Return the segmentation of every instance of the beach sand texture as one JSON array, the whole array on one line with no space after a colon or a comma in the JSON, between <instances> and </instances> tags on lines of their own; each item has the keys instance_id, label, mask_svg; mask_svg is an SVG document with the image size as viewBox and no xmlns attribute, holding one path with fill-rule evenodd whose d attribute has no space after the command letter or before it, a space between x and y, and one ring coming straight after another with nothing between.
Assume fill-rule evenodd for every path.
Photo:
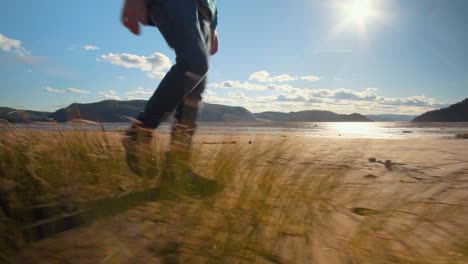
<instances>
[{"instance_id":1,"label":"beach sand texture","mask_svg":"<svg viewBox=\"0 0 468 264\"><path fill-rule=\"evenodd\" d=\"M183 197L176 200L149 202L110 218L97 220L90 225L70 230L23 247L13 259L19 263L29 263L33 258L36 263L468 263L468 140L327 139L309 138L293 134L279 135L264 133L260 135L233 134L226 136L200 135L196 136L192 166L195 172L209 178L215 178L224 185L224 189L213 196L202 199ZM113 132L111 143L119 146L119 135ZM167 134L157 137L159 142L167 142ZM128 173L130 180L137 177Z\"/></svg>"}]
</instances>

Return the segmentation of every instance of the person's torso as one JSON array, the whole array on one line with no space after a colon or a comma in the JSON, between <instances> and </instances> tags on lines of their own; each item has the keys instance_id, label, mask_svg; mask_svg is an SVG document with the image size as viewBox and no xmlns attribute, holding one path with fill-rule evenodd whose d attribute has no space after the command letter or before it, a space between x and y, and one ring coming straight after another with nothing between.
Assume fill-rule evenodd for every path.
<instances>
[{"instance_id":1,"label":"person's torso","mask_svg":"<svg viewBox=\"0 0 468 264\"><path fill-rule=\"evenodd\" d=\"M195 0L193 1L197 1L200 7L200 11L206 16L210 18L212 25L213 29L217 24L217 15L216 0ZM154 2L159 0L144 0L147 6L151 6ZM154 26L150 21L149 25Z\"/></svg>"},{"instance_id":2,"label":"person's torso","mask_svg":"<svg viewBox=\"0 0 468 264\"><path fill-rule=\"evenodd\" d=\"M216 13L216 1L214 0L197 0L200 2L207 8L208 8L212 16L214 16Z\"/></svg>"}]
</instances>

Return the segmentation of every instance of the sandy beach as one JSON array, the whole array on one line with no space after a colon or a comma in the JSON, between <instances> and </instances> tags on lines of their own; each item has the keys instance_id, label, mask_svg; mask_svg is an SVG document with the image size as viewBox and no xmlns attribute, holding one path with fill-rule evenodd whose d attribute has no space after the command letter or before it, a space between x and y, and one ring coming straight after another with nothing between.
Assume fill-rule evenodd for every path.
<instances>
[{"instance_id":1,"label":"sandy beach","mask_svg":"<svg viewBox=\"0 0 468 264\"><path fill-rule=\"evenodd\" d=\"M107 219L100 219L90 225L70 230L24 247L14 259L19 263L29 263L33 258L36 263L290 263L393 263L397 262L424 263L467 263L468 257L468 140L330 139L307 138L297 133L268 134L264 133L258 135L233 133L228 136L206 135L201 134L196 137L194 152L198 153L192 165L195 172L208 178L215 178L213 169L217 161L223 160L218 169L227 169L224 190L212 197L201 199L183 197L178 201L149 202ZM159 141L167 140L167 135L158 136Z\"/></svg>"}]
</instances>

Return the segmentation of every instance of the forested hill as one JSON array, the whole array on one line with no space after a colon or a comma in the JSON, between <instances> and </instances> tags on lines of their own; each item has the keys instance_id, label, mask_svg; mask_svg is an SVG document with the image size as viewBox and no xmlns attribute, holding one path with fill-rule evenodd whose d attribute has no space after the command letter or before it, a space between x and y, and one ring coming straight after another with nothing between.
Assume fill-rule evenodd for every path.
<instances>
[{"instance_id":1,"label":"forested hill","mask_svg":"<svg viewBox=\"0 0 468 264\"><path fill-rule=\"evenodd\" d=\"M65 108L60 109L48 116L58 122L66 122L75 119L84 119L97 122L129 122L128 117L133 117L137 116L139 112L143 111L147 101L141 100L123 101L108 100L100 102L87 104L73 104ZM204 103L199 116L199 121L206 122L238 122L255 121L255 119L249 111L242 107L235 107Z\"/></svg>"},{"instance_id":2,"label":"forested hill","mask_svg":"<svg viewBox=\"0 0 468 264\"><path fill-rule=\"evenodd\" d=\"M468 98L460 102L452 105L446 108L444 108L427 112L413 119L413 122L468 122Z\"/></svg>"},{"instance_id":3,"label":"forested hill","mask_svg":"<svg viewBox=\"0 0 468 264\"><path fill-rule=\"evenodd\" d=\"M369 122L374 121L362 115L355 113L348 115L342 114L338 114L333 112L327 111L311 110L306 111L294 112L285 113L279 112L265 112L254 114L255 117L260 120L266 120L276 122Z\"/></svg>"}]
</instances>

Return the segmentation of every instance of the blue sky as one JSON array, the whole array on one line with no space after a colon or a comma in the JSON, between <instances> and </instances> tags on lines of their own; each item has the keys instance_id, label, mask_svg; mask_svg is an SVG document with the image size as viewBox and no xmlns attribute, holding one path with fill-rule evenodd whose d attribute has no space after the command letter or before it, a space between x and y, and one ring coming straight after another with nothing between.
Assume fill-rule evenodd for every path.
<instances>
[{"instance_id":1,"label":"blue sky","mask_svg":"<svg viewBox=\"0 0 468 264\"><path fill-rule=\"evenodd\" d=\"M346 113L358 112L363 114L384 113L417 114L460 101L468 96L468 32L465 27L468 23L468 0L292 0L288 1L270 0L218 0L220 51L212 60L208 88L204 95L206 102L243 106L253 112L268 111L292 111L318 109ZM155 28L146 26L140 36L133 36L119 21L122 2L113 0L90 1L38 0L0 1L0 105L14 108L52 111L75 102L84 103L110 99L147 99L158 85L159 79L174 61L174 56Z\"/></svg>"}]
</instances>

